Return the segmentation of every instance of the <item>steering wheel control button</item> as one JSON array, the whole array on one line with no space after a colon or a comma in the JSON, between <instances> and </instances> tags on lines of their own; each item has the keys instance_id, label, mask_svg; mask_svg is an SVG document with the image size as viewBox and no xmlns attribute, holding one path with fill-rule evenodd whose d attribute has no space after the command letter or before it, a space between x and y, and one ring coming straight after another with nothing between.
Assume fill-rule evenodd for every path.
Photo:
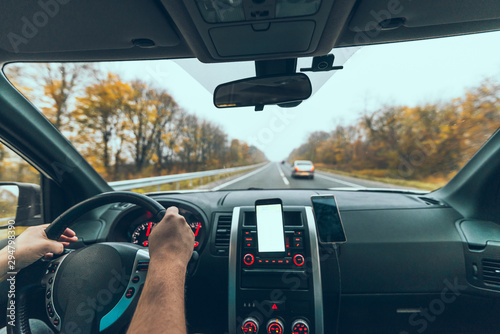
<instances>
[{"instance_id":1,"label":"steering wheel control button","mask_svg":"<svg viewBox=\"0 0 500 334\"><path fill-rule=\"evenodd\" d=\"M139 261L137 267L137 271L147 271L149 266L149 261Z\"/></svg>"},{"instance_id":2,"label":"steering wheel control button","mask_svg":"<svg viewBox=\"0 0 500 334\"><path fill-rule=\"evenodd\" d=\"M50 299L51 295L51 291L49 288L46 293L46 298L49 299Z\"/></svg>"},{"instance_id":3,"label":"steering wheel control button","mask_svg":"<svg viewBox=\"0 0 500 334\"><path fill-rule=\"evenodd\" d=\"M60 323L60 320L57 316L53 321L53 325L57 327Z\"/></svg>"},{"instance_id":4,"label":"steering wheel control button","mask_svg":"<svg viewBox=\"0 0 500 334\"><path fill-rule=\"evenodd\" d=\"M296 319L292 324L292 334L310 334L308 322L302 319Z\"/></svg>"},{"instance_id":5,"label":"steering wheel control button","mask_svg":"<svg viewBox=\"0 0 500 334\"><path fill-rule=\"evenodd\" d=\"M268 322L267 327L267 333L270 334L283 334L284 332L284 327L283 322L279 319L272 319Z\"/></svg>"},{"instance_id":6,"label":"steering wheel control button","mask_svg":"<svg viewBox=\"0 0 500 334\"><path fill-rule=\"evenodd\" d=\"M253 255L251 254L246 254L243 259L243 262L248 266L250 266L254 263L255 259Z\"/></svg>"},{"instance_id":7,"label":"steering wheel control button","mask_svg":"<svg viewBox=\"0 0 500 334\"><path fill-rule=\"evenodd\" d=\"M55 314L54 311L52 304L49 302L47 305L47 312L50 318L51 316L51 318L54 317Z\"/></svg>"},{"instance_id":8,"label":"steering wheel control button","mask_svg":"<svg viewBox=\"0 0 500 334\"><path fill-rule=\"evenodd\" d=\"M243 321L241 329L242 333L258 333L259 328L258 323L258 321L254 318L248 317L250 318L247 318Z\"/></svg>"},{"instance_id":9,"label":"steering wheel control button","mask_svg":"<svg viewBox=\"0 0 500 334\"><path fill-rule=\"evenodd\" d=\"M127 291L125 295L126 298L128 299L132 298L135 292L135 288L131 287L127 290Z\"/></svg>"},{"instance_id":10,"label":"steering wheel control button","mask_svg":"<svg viewBox=\"0 0 500 334\"><path fill-rule=\"evenodd\" d=\"M293 261L296 266L302 266L304 264L305 260L303 256L304 255L298 254L297 254L293 257Z\"/></svg>"},{"instance_id":11,"label":"steering wheel control button","mask_svg":"<svg viewBox=\"0 0 500 334\"><path fill-rule=\"evenodd\" d=\"M132 283L134 283L134 284L139 282L140 281L140 277L138 276L134 276L132 279Z\"/></svg>"},{"instance_id":12,"label":"steering wheel control button","mask_svg":"<svg viewBox=\"0 0 500 334\"><path fill-rule=\"evenodd\" d=\"M58 265L58 263L54 263L50 265L49 266L49 272L51 273L55 273L57 269Z\"/></svg>"},{"instance_id":13,"label":"steering wheel control button","mask_svg":"<svg viewBox=\"0 0 500 334\"><path fill-rule=\"evenodd\" d=\"M48 284L51 285L53 282L53 277L50 277L48 280Z\"/></svg>"}]
</instances>

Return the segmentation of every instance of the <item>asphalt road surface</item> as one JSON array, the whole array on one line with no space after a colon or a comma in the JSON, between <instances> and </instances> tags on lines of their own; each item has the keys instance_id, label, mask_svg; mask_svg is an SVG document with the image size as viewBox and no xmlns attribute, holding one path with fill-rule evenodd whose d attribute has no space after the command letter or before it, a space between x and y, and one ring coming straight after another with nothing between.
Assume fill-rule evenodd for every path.
<instances>
[{"instance_id":1,"label":"asphalt road surface","mask_svg":"<svg viewBox=\"0 0 500 334\"><path fill-rule=\"evenodd\" d=\"M405 189L404 187L349 177L318 171L316 169L314 179L298 178L292 178L291 173L292 169L291 165L287 163L283 164L276 162L272 162L262 167L243 175L226 183L224 183L211 190L227 190L255 188L270 189L295 189L293 188L312 189L345 188L382 188Z\"/></svg>"}]
</instances>

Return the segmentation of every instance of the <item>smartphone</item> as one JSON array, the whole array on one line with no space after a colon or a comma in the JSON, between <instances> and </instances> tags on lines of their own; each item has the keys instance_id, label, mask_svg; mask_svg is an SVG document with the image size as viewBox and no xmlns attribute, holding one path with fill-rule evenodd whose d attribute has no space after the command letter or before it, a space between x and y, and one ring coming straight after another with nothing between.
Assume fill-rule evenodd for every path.
<instances>
[{"instance_id":1,"label":"smartphone","mask_svg":"<svg viewBox=\"0 0 500 334\"><path fill-rule=\"evenodd\" d=\"M311 199L316 225L319 241L321 243L346 243L346 238L345 233L341 218L335 198L333 195L313 195Z\"/></svg>"},{"instance_id":2,"label":"smartphone","mask_svg":"<svg viewBox=\"0 0 500 334\"><path fill-rule=\"evenodd\" d=\"M284 228L282 202L281 199L276 198L272 199L264 199L255 201L257 236L258 251L260 255L267 256L265 255L274 256L284 256L285 252L285 247Z\"/></svg>"}]
</instances>

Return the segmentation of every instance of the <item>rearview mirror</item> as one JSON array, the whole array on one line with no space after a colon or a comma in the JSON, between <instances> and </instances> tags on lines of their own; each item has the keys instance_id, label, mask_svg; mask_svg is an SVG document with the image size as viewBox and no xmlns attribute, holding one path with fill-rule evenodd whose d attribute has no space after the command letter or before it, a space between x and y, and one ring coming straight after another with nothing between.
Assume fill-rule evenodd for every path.
<instances>
[{"instance_id":1,"label":"rearview mirror","mask_svg":"<svg viewBox=\"0 0 500 334\"><path fill-rule=\"evenodd\" d=\"M256 109L265 105L284 104L305 100L311 96L312 90L311 84L307 75L300 73L285 75L277 75L261 77L253 77L235 81L219 85L215 90L214 95L214 105L218 108L256 106Z\"/></svg>"}]
</instances>

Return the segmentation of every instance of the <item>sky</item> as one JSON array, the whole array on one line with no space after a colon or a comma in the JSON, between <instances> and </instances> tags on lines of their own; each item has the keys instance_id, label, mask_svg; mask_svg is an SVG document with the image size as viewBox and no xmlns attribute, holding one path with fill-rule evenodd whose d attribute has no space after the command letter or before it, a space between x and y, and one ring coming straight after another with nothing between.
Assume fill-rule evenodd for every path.
<instances>
[{"instance_id":1,"label":"sky","mask_svg":"<svg viewBox=\"0 0 500 334\"><path fill-rule=\"evenodd\" d=\"M344 65L344 70L324 73L308 73L313 83L314 95L296 108L282 108L267 105L263 111L256 112L251 108L236 108L218 109L214 107L212 94L216 85L230 81L254 76L253 63L203 64L195 60L117 62L101 64L103 69L120 74L126 80L139 78L167 90L183 109L221 126L231 139L236 138L256 146L265 153L270 160L277 161L286 158L292 150L306 141L309 134L314 131L332 131L337 124L346 125L355 123L363 113L374 111L385 104L412 106L425 103L446 102L463 95L467 88L476 86L487 77L499 78L500 70L499 50L500 32L473 35L412 42L398 43L350 49L346 52L333 51L337 58L334 65ZM299 60L299 67L310 67L311 58ZM353 54L346 62L343 56ZM189 73L194 73L195 79Z\"/></svg>"}]
</instances>

